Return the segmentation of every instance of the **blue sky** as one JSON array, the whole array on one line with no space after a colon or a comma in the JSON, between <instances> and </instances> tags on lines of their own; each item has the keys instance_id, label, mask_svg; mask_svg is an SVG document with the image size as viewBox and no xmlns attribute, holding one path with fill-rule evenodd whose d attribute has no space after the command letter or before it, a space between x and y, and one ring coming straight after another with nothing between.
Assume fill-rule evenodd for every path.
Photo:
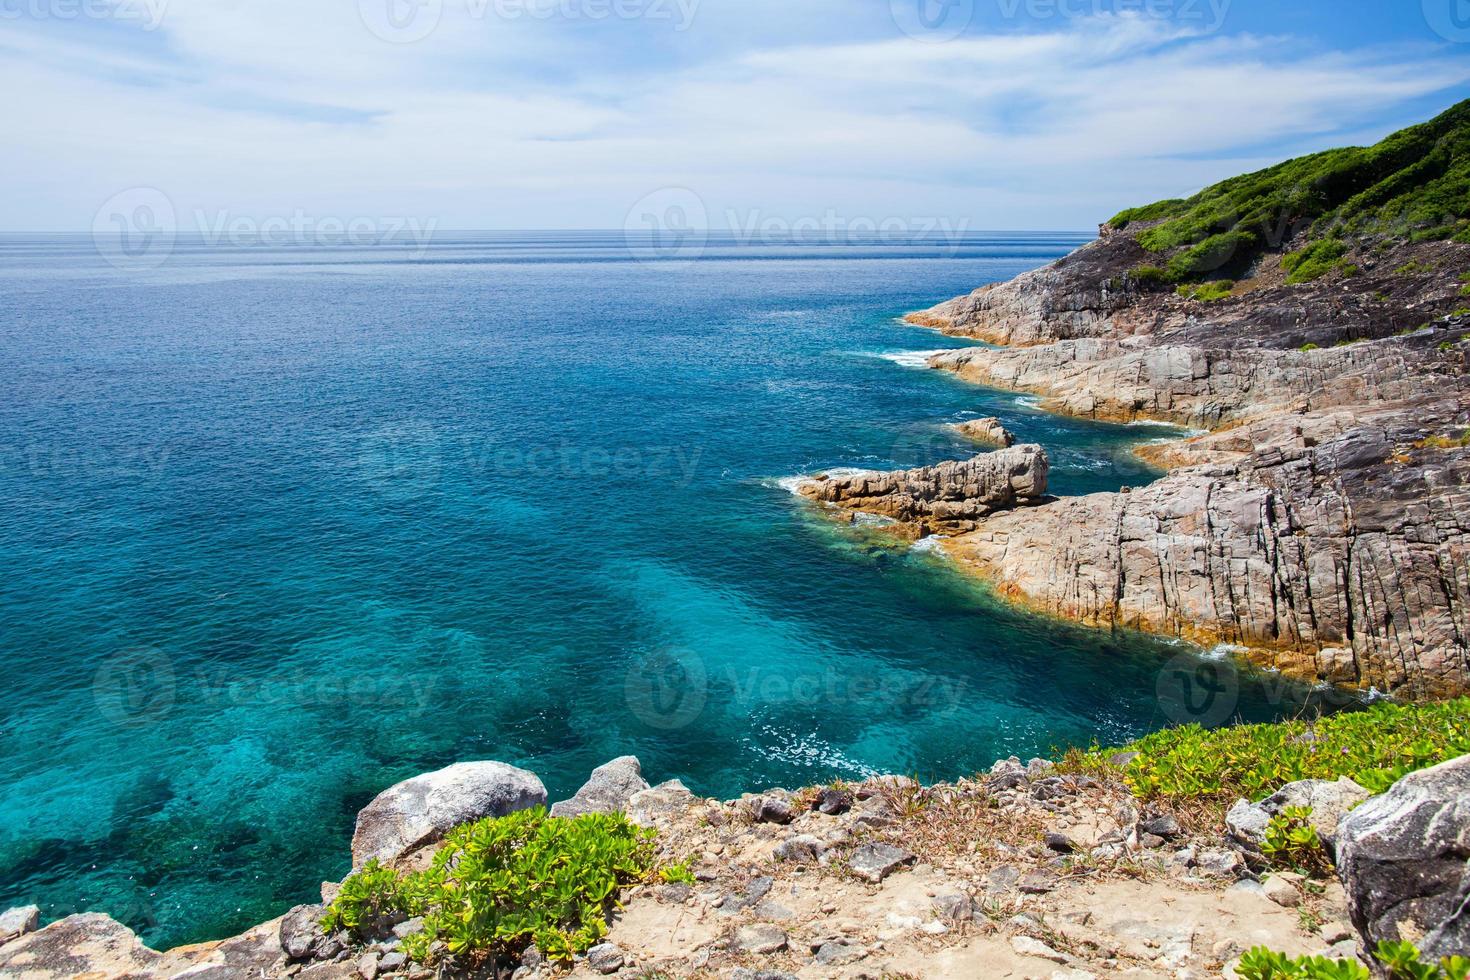
<instances>
[{"instance_id":1,"label":"blue sky","mask_svg":"<svg viewBox=\"0 0 1470 980\"><path fill-rule=\"evenodd\" d=\"M686 0L0 0L0 61L7 170L0 227L11 230L86 230L118 195L163 195L183 228L229 221L407 219L440 228L622 228L649 202L691 201L698 223L715 227L870 221L988 228L1087 229L1122 207L1188 192L1217 179L1306 151L1378 138L1470 95L1470 0Z\"/></svg>"}]
</instances>

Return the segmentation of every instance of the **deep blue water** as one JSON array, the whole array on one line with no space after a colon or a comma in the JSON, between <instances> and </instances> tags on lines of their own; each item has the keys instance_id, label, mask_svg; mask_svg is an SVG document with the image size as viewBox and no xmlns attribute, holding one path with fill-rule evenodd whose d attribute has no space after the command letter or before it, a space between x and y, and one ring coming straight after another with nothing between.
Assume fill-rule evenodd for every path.
<instances>
[{"instance_id":1,"label":"deep blue water","mask_svg":"<svg viewBox=\"0 0 1470 980\"><path fill-rule=\"evenodd\" d=\"M638 753L652 779L678 777L707 795L893 770L938 779L1067 743L1114 742L1192 716L1265 718L1285 709L1266 677L1199 701L1193 655L1155 639L1077 629L1007 609L932 555L823 518L780 487L780 478L830 467L916 465L974 451L942 426L987 413L1051 450L1055 493L1085 493L1153 479L1127 447L1162 432L1047 417L1020 399L897 362L892 355L961 344L896 322L897 315L1045 263L1083 241L1066 235L972 236L956 246L930 242L781 246L718 241L692 264L634 261L620 235L441 236L424 256L386 248L180 246L160 269L114 270L85 238L0 238L0 652L9 680L0 711L0 905L37 900L49 918L86 908L113 912L158 945L220 936L314 897L319 882L345 874L354 812L393 781L458 760L495 757L534 769L559 796L613 755Z\"/></svg>"}]
</instances>

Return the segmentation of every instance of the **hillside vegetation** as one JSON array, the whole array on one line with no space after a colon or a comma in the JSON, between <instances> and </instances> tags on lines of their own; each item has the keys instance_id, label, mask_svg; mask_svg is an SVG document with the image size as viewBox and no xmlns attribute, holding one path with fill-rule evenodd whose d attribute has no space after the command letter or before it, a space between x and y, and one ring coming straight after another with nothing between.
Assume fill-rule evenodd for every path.
<instances>
[{"instance_id":1,"label":"hillside vegetation","mask_svg":"<svg viewBox=\"0 0 1470 980\"><path fill-rule=\"evenodd\" d=\"M1215 184L1187 199L1171 199L1121 212L1109 222L1116 230L1150 222L1136 237L1144 248L1168 257L1165 272L1176 283L1216 277L1225 270L1242 270L1268 252L1277 251L1302 234L1308 246L1296 252L1289 268L1293 281L1307 281L1332 269L1347 250L1344 240L1391 238L1412 241L1452 239L1470 243L1470 101L1462 102L1430 121L1395 133L1374 146L1337 149L1302 157Z\"/></svg>"}]
</instances>

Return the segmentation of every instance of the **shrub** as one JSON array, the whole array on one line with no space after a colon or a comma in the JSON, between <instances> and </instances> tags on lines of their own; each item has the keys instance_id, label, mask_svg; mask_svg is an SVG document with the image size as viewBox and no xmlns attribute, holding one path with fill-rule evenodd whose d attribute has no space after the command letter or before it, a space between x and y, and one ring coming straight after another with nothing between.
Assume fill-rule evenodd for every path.
<instances>
[{"instance_id":1,"label":"shrub","mask_svg":"<svg viewBox=\"0 0 1470 980\"><path fill-rule=\"evenodd\" d=\"M1309 342L1300 346L1299 349L1302 352L1308 352L1320 349L1319 345L1315 343Z\"/></svg>"},{"instance_id":2,"label":"shrub","mask_svg":"<svg viewBox=\"0 0 1470 980\"><path fill-rule=\"evenodd\" d=\"M1310 282L1326 274L1339 266L1339 261L1347 252L1347 245L1339 239L1324 239L1298 251L1289 253L1283 257L1281 263L1284 270L1288 272L1287 283L1294 284Z\"/></svg>"},{"instance_id":3,"label":"shrub","mask_svg":"<svg viewBox=\"0 0 1470 980\"><path fill-rule=\"evenodd\" d=\"M587 814L568 819L548 817L544 809L539 808L461 826L450 833L427 870L399 875L372 862L348 879L322 919L323 930L347 929L355 934L383 915L423 916L424 929L402 940L405 953L418 962L429 962L431 945L442 941L452 955L476 962L500 955L518 956L534 943L550 958L565 961L598 942L606 933L606 915L616 904L621 887L647 879L654 867L652 832L635 826L622 814Z\"/></svg>"},{"instance_id":4,"label":"shrub","mask_svg":"<svg viewBox=\"0 0 1470 980\"><path fill-rule=\"evenodd\" d=\"M1252 251L1257 241L1255 234L1242 231L1232 231L1211 236L1174 256L1167 265L1167 273L1172 281L1184 281L1215 272L1232 264L1237 264Z\"/></svg>"},{"instance_id":5,"label":"shrub","mask_svg":"<svg viewBox=\"0 0 1470 980\"><path fill-rule=\"evenodd\" d=\"M1317 831L1310 821L1311 807L1294 806L1285 808L1268 822L1261 851L1271 864L1300 871L1305 874L1320 874L1331 869L1331 861Z\"/></svg>"},{"instance_id":6,"label":"shrub","mask_svg":"<svg viewBox=\"0 0 1470 980\"><path fill-rule=\"evenodd\" d=\"M1180 286L1177 291L1179 295L1185 298L1205 302L1214 302L1230 296L1236 284L1233 280L1226 279L1208 282L1193 286Z\"/></svg>"},{"instance_id":7,"label":"shrub","mask_svg":"<svg viewBox=\"0 0 1470 980\"><path fill-rule=\"evenodd\" d=\"M1256 946L1242 957L1236 974L1244 980L1373 980L1369 969L1354 960L1337 960L1308 956L1294 958ZM1470 969L1470 960L1457 956L1446 957L1437 965L1423 964L1411 943L1386 941L1380 943L1374 953L1390 980L1465 980Z\"/></svg>"},{"instance_id":8,"label":"shrub","mask_svg":"<svg viewBox=\"0 0 1470 980\"><path fill-rule=\"evenodd\" d=\"M1131 270L1128 274L1130 280L1141 287L1159 287L1166 286L1169 282L1168 273L1162 268L1155 265L1142 265Z\"/></svg>"},{"instance_id":9,"label":"shrub","mask_svg":"<svg viewBox=\"0 0 1470 980\"><path fill-rule=\"evenodd\" d=\"M1317 719L1239 726L1209 731L1195 724L1164 730L1131 743L1126 749L1139 754L1123 769L1123 778L1139 797L1209 798L1227 802L1239 797L1258 799L1289 782L1311 778L1333 780L1346 775L1373 792L1381 792L1405 774L1470 752L1470 697L1443 702L1418 705L1383 704ZM1093 754L1099 762L1112 752Z\"/></svg>"}]
</instances>

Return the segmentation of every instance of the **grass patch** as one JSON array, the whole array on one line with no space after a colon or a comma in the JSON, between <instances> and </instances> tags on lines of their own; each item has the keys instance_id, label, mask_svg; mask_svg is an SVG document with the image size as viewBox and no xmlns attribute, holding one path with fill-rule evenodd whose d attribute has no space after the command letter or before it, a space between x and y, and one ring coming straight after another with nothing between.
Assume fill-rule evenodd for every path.
<instances>
[{"instance_id":1,"label":"grass patch","mask_svg":"<svg viewBox=\"0 0 1470 980\"><path fill-rule=\"evenodd\" d=\"M1232 280L1227 279L1208 282L1196 285L1180 285L1176 291L1178 295L1184 298L1204 302L1214 302L1229 297L1237 284Z\"/></svg>"},{"instance_id":2,"label":"grass patch","mask_svg":"<svg viewBox=\"0 0 1470 980\"><path fill-rule=\"evenodd\" d=\"M1128 274L1130 280L1141 287L1148 288L1161 288L1167 286L1171 281L1165 269L1156 265L1142 265L1131 270Z\"/></svg>"},{"instance_id":3,"label":"grass patch","mask_svg":"<svg viewBox=\"0 0 1470 980\"><path fill-rule=\"evenodd\" d=\"M1433 704L1414 705L1384 704L1309 721L1301 720L1208 730L1195 724L1166 730L1141 738L1124 749L1138 754L1122 771L1122 777L1136 795L1144 799L1165 798L1214 800L1227 803L1241 796L1256 801L1288 782L1311 778L1333 780L1346 775L1374 793L1381 792L1405 774L1470 752L1470 697ZM1095 751L1072 760L1073 764L1104 766L1114 751Z\"/></svg>"},{"instance_id":4,"label":"grass patch","mask_svg":"<svg viewBox=\"0 0 1470 980\"><path fill-rule=\"evenodd\" d=\"M1324 239L1298 251L1289 253L1282 258L1281 265L1288 274L1287 281L1290 285L1310 282L1326 274L1339 266L1339 260L1347 253L1347 244L1338 239Z\"/></svg>"},{"instance_id":5,"label":"grass patch","mask_svg":"<svg viewBox=\"0 0 1470 980\"><path fill-rule=\"evenodd\" d=\"M402 940L404 952L416 962L429 963L433 944L443 942L451 955L475 964L503 955L519 957L533 943L552 960L566 961L600 941L607 931L606 918L624 886L646 880L654 873L653 832L635 826L623 814L585 814L571 819L549 817L543 807L465 825L452 831L427 870L401 874L372 862L347 879L322 920L324 931L347 929L355 935L390 916L423 916L424 929ZM670 880L688 880L687 868L676 865L669 868Z\"/></svg>"}]
</instances>

